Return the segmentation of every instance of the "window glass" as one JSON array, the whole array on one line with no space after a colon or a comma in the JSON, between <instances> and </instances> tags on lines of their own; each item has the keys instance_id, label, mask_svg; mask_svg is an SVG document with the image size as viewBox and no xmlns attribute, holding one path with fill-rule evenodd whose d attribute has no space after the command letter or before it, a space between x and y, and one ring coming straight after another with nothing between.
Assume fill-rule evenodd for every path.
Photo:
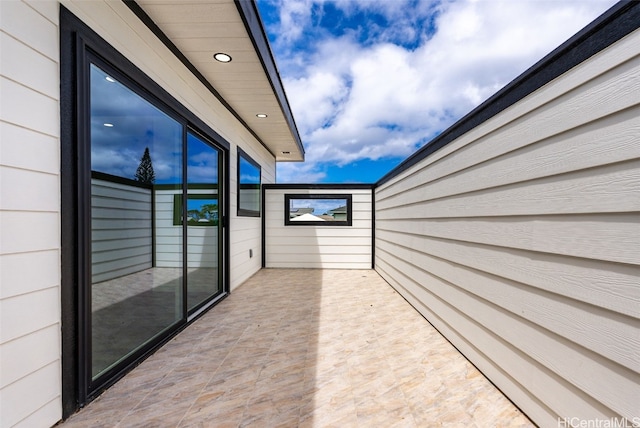
<instances>
[{"instance_id":1,"label":"window glass","mask_svg":"<svg viewBox=\"0 0 640 428\"><path fill-rule=\"evenodd\" d=\"M173 227L172 210L173 196L182 186L182 154L184 126L94 64L90 68L91 224L91 375L94 380L183 318L182 255L183 239L182 228ZM157 189L161 183L166 190Z\"/></svg>"},{"instance_id":2,"label":"window glass","mask_svg":"<svg viewBox=\"0 0 640 428\"><path fill-rule=\"evenodd\" d=\"M285 194L285 224L293 226L302 225L333 226L350 226L352 223L352 195L305 195Z\"/></svg>"},{"instance_id":3,"label":"window glass","mask_svg":"<svg viewBox=\"0 0 640 428\"><path fill-rule=\"evenodd\" d=\"M261 180L261 169L258 163L256 162L243 151L238 148L238 216L260 216L260 202Z\"/></svg>"},{"instance_id":4,"label":"window glass","mask_svg":"<svg viewBox=\"0 0 640 428\"><path fill-rule=\"evenodd\" d=\"M187 202L186 206L187 224L187 305L189 311L196 309L210 298L222 292L222 283L219 270L219 253L221 246L222 225L220 220L218 175L220 159L219 151L195 134L189 132L187 136Z\"/></svg>"}]
</instances>

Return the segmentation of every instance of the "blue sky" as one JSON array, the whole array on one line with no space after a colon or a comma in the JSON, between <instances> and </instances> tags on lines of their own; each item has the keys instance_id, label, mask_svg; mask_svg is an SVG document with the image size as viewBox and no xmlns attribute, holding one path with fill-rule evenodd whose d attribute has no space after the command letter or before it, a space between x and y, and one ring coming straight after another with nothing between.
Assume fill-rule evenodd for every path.
<instances>
[{"instance_id":1,"label":"blue sky","mask_svg":"<svg viewBox=\"0 0 640 428\"><path fill-rule=\"evenodd\" d=\"M612 0L346 0L258 0L259 8L306 153L306 163L278 163L277 182L319 183L374 182L413 152L425 144L613 5Z\"/></svg>"}]
</instances>

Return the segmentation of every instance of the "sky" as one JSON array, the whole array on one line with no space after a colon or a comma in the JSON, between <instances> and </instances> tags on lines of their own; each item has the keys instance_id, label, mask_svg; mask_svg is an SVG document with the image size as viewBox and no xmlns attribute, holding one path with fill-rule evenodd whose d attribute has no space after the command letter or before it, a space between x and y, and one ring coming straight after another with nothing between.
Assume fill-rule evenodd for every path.
<instances>
[{"instance_id":1,"label":"sky","mask_svg":"<svg viewBox=\"0 0 640 428\"><path fill-rule=\"evenodd\" d=\"M431 140L615 4L612 0L257 0L259 9L306 154L305 163L277 163L277 179L278 183L373 183L411 154Z\"/></svg>"}]
</instances>

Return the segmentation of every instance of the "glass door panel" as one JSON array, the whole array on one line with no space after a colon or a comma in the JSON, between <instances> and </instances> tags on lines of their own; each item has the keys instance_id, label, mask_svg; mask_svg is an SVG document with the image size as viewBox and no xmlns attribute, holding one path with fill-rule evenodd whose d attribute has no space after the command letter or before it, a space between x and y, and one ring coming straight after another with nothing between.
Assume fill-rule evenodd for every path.
<instances>
[{"instance_id":1,"label":"glass door panel","mask_svg":"<svg viewBox=\"0 0 640 428\"><path fill-rule=\"evenodd\" d=\"M174 195L182 192L183 183L182 160L184 126L94 64L90 68L91 220L91 279L90 296L91 306L89 346L91 380L101 376L184 318L183 299L183 228L173 224Z\"/></svg>"},{"instance_id":2,"label":"glass door panel","mask_svg":"<svg viewBox=\"0 0 640 428\"><path fill-rule=\"evenodd\" d=\"M187 136L187 202L186 206L187 224L187 301L188 311L192 312L216 295L222 292L219 269L221 233L222 229L220 210L219 177L220 164L221 160L220 152L193 133L189 132Z\"/></svg>"}]
</instances>

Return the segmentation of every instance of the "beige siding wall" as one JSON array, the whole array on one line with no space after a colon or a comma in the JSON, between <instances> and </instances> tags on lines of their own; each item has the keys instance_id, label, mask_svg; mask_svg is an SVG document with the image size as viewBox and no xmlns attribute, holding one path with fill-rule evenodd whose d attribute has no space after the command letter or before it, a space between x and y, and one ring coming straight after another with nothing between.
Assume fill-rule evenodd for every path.
<instances>
[{"instance_id":1,"label":"beige siding wall","mask_svg":"<svg viewBox=\"0 0 640 428\"><path fill-rule=\"evenodd\" d=\"M3 0L0 4L0 189L0 358L0 426L49 426L61 417L60 320L60 254L59 121L58 44L57 17L47 12L48 5L31 6L27 3Z\"/></svg>"},{"instance_id":2,"label":"beige siding wall","mask_svg":"<svg viewBox=\"0 0 640 428\"><path fill-rule=\"evenodd\" d=\"M0 426L51 426L61 418L60 319L60 186L59 31L59 3L55 1L0 1L0 85L2 93L0 115L0 177L2 196L0 200L0 234L3 240L0 252ZM258 253L261 227L259 219L237 218L235 214L236 184L235 149L239 145L261 163L263 183L275 182L275 160L165 47L121 1L64 1L64 5L231 144L230 174L231 181L231 263L230 281L233 288L260 268L259 258L240 258L246 248L255 248Z\"/></svg>"},{"instance_id":3,"label":"beige siding wall","mask_svg":"<svg viewBox=\"0 0 640 428\"><path fill-rule=\"evenodd\" d=\"M376 190L376 270L410 302L540 426L557 426L559 418L599 419L640 417L640 148L640 34L638 30L442 148Z\"/></svg>"},{"instance_id":4,"label":"beige siding wall","mask_svg":"<svg viewBox=\"0 0 640 428\"><path fill-rule=\"evenodd\" d=\"M317 268L340 269L370 269L372 253L372 198L370 189L315 190L285 189L267 189L265 193L265 234L266 268ZM284 197L286 193L293 194L352 194L352 226L284 226Z\"/></svg>"}]
</instances>

